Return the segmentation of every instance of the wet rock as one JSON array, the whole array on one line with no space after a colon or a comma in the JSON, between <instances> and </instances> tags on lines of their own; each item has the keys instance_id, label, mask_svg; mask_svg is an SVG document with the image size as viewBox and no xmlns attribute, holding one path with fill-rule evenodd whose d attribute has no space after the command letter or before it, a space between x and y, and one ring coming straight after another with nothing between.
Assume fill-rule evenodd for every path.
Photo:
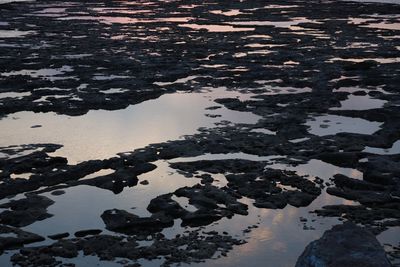
<instances>
[{"instance_id":1,"label":"wet rock","mask_svg":"<svg viewBox=\"0 0 400 267\"><path fill-rule=\"evenodd\" d=\"M165 227L173 225L173 219L170 217L164 216L144 217L140 217L134 214L127 212L123 210L113 209L111 210L106 210L101 216L108 230L124 233L147 232L159 232Z\"/></svg>"},{"instance_id":2,"label":"wet rock","mask_svg":"<svg viewBox=\"0 0 400 267\"><path fill-rule=\"evenodd\" d=\"M24 245L24 244L28 244L42 241L46 240L44 238L36 234L24 231L20 229L3 225L0 225L0 250L7 249L12 249L20 247Z\"/></svg>"},{"instance_id":3,"label":"wet rock","mask_svg":"<svg viewBox=\"0 0 400 267\"><path fill-rule=\"evenodd\" d=\"M391 203L389 204L378 205L374 204L369 207L362 205L329 205L325 206L320 209L314 211L318 216L333 217L344 218L353 222L362 224L368 226L368 228L376 234L377 234L387 229L387 227L394 226L400 226L400 203Z\"/></svg>"},{"instance_id":4,"label":"wet rock","mask_svg":"<svg viewBox=\"0 0 400 267\"><path fill-rule=\"evenodd\" d=\"M349 188L356 190L364 190L381 191L385 191L386 189L385 187L379 184L372 183L365 181L347 177L347 176L341 174L337 174L333 176L335 184L339 187L344 188L344 187Z\"/></svg>"},{"instance_id":5,"label":"wet rock","mask_svg":"<svg viewBox=\"0 0 400 267\"><path fill-rule=\"evenodd\" d=\"M148 185L149 183L149 181L148 180L144 180L139 183L142 185Z\"/></svg>"},{"instance_id":6,"label":"wet rock","mask_svg":"<svg viewBox=\"0 0 400 267\"><path fill-rule=\"evenodd\" d=\"M216 192L225 192L231 195L238 194L234 197L245 196L255 200L254 206L261 208L265 208L280 209L285 207L288 203L296 207L307 206L322 192L315 182L311 181L304 177L298 176L293 172L286 172L281 170L269 169L264 169L264 163L238 160L221 160L215 162L205 161L186 163L174 163L172 167L177 168L190 172L195 172L199 170L216 173L223 173L230 172L225 176L228 181L228 187L214 190ZM218 203L208 197L199 194L198 192L191 195L184 192L185 189L180 189L176 191L177 195L187 196L192 204L199 207L206 207L210 209L216 209ZM300 190L287 190L283 191L276 183L295 188ZM200 186L195 187L199 192ZM206 183L205 189L209 189Z\"/></svg>"},{"instance_id":7,"label":"wet rock","mask_svg":"<svg viewBox=\"0 0 400 267\"><path fill-rule=\"evenodd\" d=\"M48 236L48 237L53 240L56 240L69 237L69 233L65 232L66 233L62 233L51 235Z\"/></svg>"},{"instance_id":8,"label":"wet rock","mask_svg":"<svg viewBox=\"0 0 400 267\"><path fill-rule=\"evenodd\" d=\"M287 193L287 203L295 207L303 207L307 206L312 203L312 202L315 198L315 195L313 195L299 191L291 191Z\"/></svg>"},{"instance_id":9,"label":"wet rock","mask_svg":"<svg viewBox=\"0 0 400 267\"><path fill-rule=\"evenodd\" d=\"M102 231L103 230L95 229L92 229L88 230L83 230L77 231L74 235L77 237L84 237L90 235L97 235L101 233Z\"/></svg>"},{"instance_id":10,"label":"wet rock","mask_svg":"<svg viewBox=\"0 0 400 267\"><path fill-rule=\"evenodd\" d=\"M33 195L29 194L25 199L15 200L11 200L10 202L0 205L0 208L10 209L0 213L0 223L18 227L26 226L38 221L46 219L53 215L47 213L47 208L55 202L44 196L37 195Z\"/></svg>"},{"instance_id":11,"label":"wet rock","mask_svg":"<svg viewBox=\"0 0 400 267\"><path fill-rule=\"evenodd\" d=\"M228 190L222 190L219 188L212 185L202 185L198 184L190 188L188 187L181 188L175 191L175 195L179 197L186 197L189 199L189 203L201 210L210 210L216 213L221 213L227 216L231 216L235 213L245 215L247 215L247 205L244 204L237 201L237 196ZM221 205L224 206L226 207L221 207Z\"/></svg>"},{"instance_id":12,"label":"wet rock","mask_svg":"<svg viewBox=\"0 0 400 267\"><path fill-rule=\"evenodd\" d=\"M76 243L70 240L60 240L55 243L46 247L39 247L25 248L20 250L20 253L14 254L11 258L11 262L23 266L56 266L62 263L56 257L69 258L73 258L78 256L78 250L79 248Z\"/></svg>"},{"instance_id":13,"label":"wet rock","mask_svg":"<svg viewBox=\"0 0 400 267\"><path fill-rule=\"evenodd\" d=\"M220 106L209 106L211 107L207 107L206 110L214 110L219 109L222 107Z\"/></svg>"},{"instance_id":14,"label":"wet rock","mask_svg":"<svg viewBox=\"0 0 400 267\"><path fill-rule=\"evenodd\" d=\"M168 216L170 216L173 218L178 218L183 215L187 213L187 211L180 206L177 202L171 199L172 195L173 194L165 194L167 195L162 195L155 198L151 200L147 208L147 210L151 212L152 213L160 213L160 212L164 213Z\"/></svg>"},{"instance_id":15,"label":"wet rock","mask_svg":"<svg viewBox=\"0 0 400 267\"><path fill-rule=\"evenodd\" d=\"M216 99L215 102L223 105L229 109L240 111L246 111L245 104L238 99L236 98L219 98L221 99Z\"/></svg>"},{"instance_id":16,"label":"wet rock","mask_svg":"<svg viewBox=\"0 0 400 267\"><path fill-rule=\"evenodd\" d=\"M361 203L364 204L381 204L390 202L396 199L393 199L389 193L385 192L379 192L360 190L344 189L332 187L327 189L327 193L347 199L352 200L356 200Z\"/></svg>"},{"instance_id":17,"label":"wet rock","mask_svg":"<svg viewBox=\"0 0 400 267\"><path fill-rule=\"evenodd\" d=\"M337 166L346 167L351 167L355 165L358 161L359 159L359 154L357 153L343 152L335 152L333 153L324 153L319 155L319 158L324 161L333 164Z\"/></svg>"},{"instance_id":18,"label":"wet rock","mask_svg":"<svg viewBox=\"0 0 400 267\"><path fill-rule=\"evenodd\" d=\"M375 236L366 230L351 223L346 223L342 225L336 225L330 230L326 231L322 237L318 240L314 241L308 245L297 261L296 267L307 267L328 266L332 267L336 266L340 266L344 267L349 266L358 266L373 267L378 266L387 267L391 266L382 247L376 239Z\"/></svg>"},{"instance_id":19,"label":"wet rock","mask_svg":"<svg viewBox=\"0 0 400 267\"><path fill-rule=\"evenodd\" d=\"M209 174L201 174L203 175L196 176L196 177L201 179L201 183L204 184L210 184L214 181L213 177Z\"/></svg>"},{"instance_id":20,"label":"wet rock","mask_svg":"<svg viewBox=\"0 0 400 267\"><path fill-rule=\"evenodd\" d=\"M128 237L104 235L93 236L68 240L60 240L48 246L34 247L21 249L20 252L12 256L11 260L14 264L32 266L55 265L61 262L57 258L72 258L77 256L80 251L85 255L97 256L102 260L112 261L118 258L133 260L145 259L149 260L153 260L164 255L165 261L162 266L169 266L179 263L185 263L198 262L206 259L210 259L217 251L226 254L236 245L240 245L245 242L233 238L228 235L221 235L216 232L200 233L197 231L188 231L188 232L170 239L166 239L161 235L153 235L154 239L151 245L144 247L139 245L134 236Z\"/></svg>"},{"instance_id":21,"label":"wet rock","mask_svg":"<svg viewBox=\"0 0 400 267\"><path fill-rule=\"evenodd\" d=\"M217 32L187 28L178 23L164 22L150 23L127 32L124 23L114 23L109 28L97 20L57 20L57 31L49 32L53 22L25 14L39 14L49 3L22 3L1 4L0 8L8 10L2 16L2 29L11 30L17 26L20 31L35 31L22 38L6 38L0 50L0 57L5 63L0 66L0 93L29 93L26 97L0 97L0 117L22 111L53 112L74 116L101 109L116 110L170 93L200 91L212 87L229 89L229 97L214 101L229 109L253 113L261 117L255 125L234 125L228 121L217 122L217 127L210 129L201 128L195 135L160 144L154 144L126 155L104 160L95 160L69 166L66 158L51 156L57 145L45 145L0 148L0 198L39 189L43 192L54 186L68 187L84 184L110 190L117 194L138 183L137 175L156 169L153 161L210 154L245 153L262 156L280 155L286 157L276 163L294 165L303 164L313 159L321 159L326 162L359 170L364 173L364 181L360 182L341 177L335 179L335 186L327 191L335 195L360 201L363 205L356 208L346 207L326 208L321 214L342 216L372 227L398 224L399 174L399 156L374 155L363 151L366 146L388 148L399 138L400 109L398 64L362 59L375 58L391 59L397 57L399 44L396 31L357 26L348 19L368 15L368 24L395 21L381 17L396 13L391 5L328 1L315 5L306 1L297 1L288 14L281 1L272 12L265 12L265 3L245 0L235 3L235 9L248 11L238 16L247 21L288 21L293 17L310 19L295 30L283 27L257 26L254 31L236 32ZM321 193L321 182L292 172L264 168L273 161L215 160L172 164L172 168L183 171L186 177L196 177L199 171L208 173L201 176L203 187L186 188L173 193L186 197L198 210L194 212L184 212L168 197L161 197L148 205L154 214L146 219L120 212L120 216L126 220L110 219L129 229L130 233L144 235L161 230L165 222L173 223L173 218L180 218L189 225L202 225L238 214L247 214L247 207L238 201L244 196L253 200L256 206L266 208L283 208L288 204L298 207L307 205ZM124 257L136 259L138 255L151 259L163 254L169 263L198 261L215 253L216 248L233 246L237 243L214 236L206 238L194 234L189 237L160 242L150 248L137 250L134 241L110 237L96 236L81 239L76 245L105 259ZM381 129L372 135L341 132L330 136L311 135L305 123L318 114L329 114L382 122ZM358 87L369 95L388 102L383 108L372 110L331 110L348 97L348 92L338 92L340 87ZM15 262L24 265L56 264L57 249L47 247L42 250L24 250ZM193 14L202 14L202 24L223 20L227 25L238 20L237 16L210 15L210 9L227 10L233 8L223 1L212 5L206 4L193 7ZM189 1L155 1L153 18L162 17L172 11L183 12L181 6ZM71 70L52 77L13 73L28 68L34 72L46 69L61 69L67 64ZM72 14L94 8L100 4L86 2L69 6L66 12ZM211 174L219 173L228 179L227 186L213 188ZM106 2L102 6L119 10L132 9L125 1ZM268 46L268 53L253 45L259 39L253 33L274 36L260 45ZM85 180L85 176L110 167L115 174ZM269 129L277 135L257 134L250 129ZM29 179L11 179L12 175L27 173L32 173ZM109 88L123 88L120 93L105 94ZM230 95L236 93L248 93L244 100ZM71 58L66 56L87 53L94 56ZM309 138L298 143L288 141L296 138ZM178 249L178 244L189 245L187 250ZM123 41L104 36L122 36ZM358 161L365 156L369 157L367 163ZM155 41L148 42L141 38L151 37ZM322 31L327 36L319 37L317 31ZM139 13L147 6L137 6ZM362 43L368 44L365 48L356 46ZM36 152L24 153L35 147ZM200 17L194 15L193 24ZM66 242L57 247L67 247Z\"/></svg>"},{"instance_id":22,"label":"wet rock","mask_svg":"<svg viewBox=\"0 0 400 267\"><path fill-rule=\"evenodd\" d=\"M52 191L51 194L57 196L65 194L65 191L63 190L54 190L56 191Z\"/></svg>"}]
</instances>

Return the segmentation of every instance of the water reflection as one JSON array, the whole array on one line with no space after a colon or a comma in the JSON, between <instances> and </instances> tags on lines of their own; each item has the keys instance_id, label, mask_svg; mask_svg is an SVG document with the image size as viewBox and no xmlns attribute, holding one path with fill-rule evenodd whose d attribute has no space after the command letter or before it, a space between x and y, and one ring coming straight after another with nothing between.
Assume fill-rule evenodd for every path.
<instances>
[{"instance_id":1,"label":"water reflection","mask_svg":"<svg viewBox=\"0 0 400 267\"><path fill-rule=\"evenodd\" d=\"M162 96L156 100L152 100L117 111L93 110L82 116L72 117L48 113L18 112L0 120L0 126L2 130L0 134L0 146L16 145L34 143L50 143L63 144L64 146L53 155L67 157L70 163L74 163L91 159L104 159L112 157L120 152L144 147L149 144L178 139L184 135L194 134L199 127L215 127L215 122L228 121L235 123L255 123L260 118L252 113L229 110L224 107L214 111L219 117L204 116L207 107L213 105L213 100L221 95L225 95L224 91L216 90L215 95L211 92L201 93L181 94L177 93ZM41 128L31 128L32 125L41 125Z\"/></svg>"},{"instance_id":2,"label":"water reflection","mask_svg":"<svg viewBox=\"0 0 400 267\"><path fill-rule=\"evenodd\" d=\"M392 147L388 148L384 148L368 147L368 146L362 151L364 152L381 155L387 155L400 154L400 140L397 140L397 141L393 143Z\"/></svg>"},{"instance_id":3,"label":"water reflection","mask_svg":"<svg viewBox=\"0 0 400 267\"><path fill-rule=\"evenodd\" d=\"M385 103L387 103L387 101L379 99L372 98L367 95L365 96L359 96L351 95L345 100L340 102L341 106L342 107L331 108L331 110L364 110L382 108Z\"/></svg>"},{"instance_id":4,"label":"water reflection","mask_svg":"<svg viewBox=\"0 0 400 267\"><path fill-rule=\"evenodd\" d=\"M37 32L33 31L28 31L10 30L0 30L0 38L14 38L23 37L27 35L35 34Z\"/></svg>"},{"instance_id":5,"label":"water reflection","mask_svg":"<svg viewBox=\"0 0 400 267\"><path fill-rule=\"evenodd\" d=\"M321 116L314 117L304 125L310 126L309 133L320 136L330 135L334 135L342 132L364 134L372 134L379 130L382 123L369 121L362 119L342 116L332 115L325 115Z\"/></svg>"},{"instance_id":6,"label":"water reflection","mask_svg":"<svg viewBox=\"0 0 400 267\"><path fill-rule=\"evenodd\" d=\"M217 25L199 24L179 24L178 26L195 30L206 30L209 32L237 32L250 31L254 31L255 29L256 28L242 27L236 27L229 25Z\"/></svg>"}]
</instances>

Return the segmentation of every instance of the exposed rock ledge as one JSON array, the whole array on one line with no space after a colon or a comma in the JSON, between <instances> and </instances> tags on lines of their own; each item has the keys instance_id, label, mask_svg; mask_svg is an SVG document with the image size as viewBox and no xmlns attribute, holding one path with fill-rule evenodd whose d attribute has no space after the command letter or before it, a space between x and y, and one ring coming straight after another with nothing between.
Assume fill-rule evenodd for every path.
<instances>
[{"instance_id":1,"label":"exposed rock ledge","mask_svg":"<svg viewBox=\"0 0 400 267\"><path fill-rule=\"evenodd\" d=\"M352 223L346 223L342 225L335 225L332 229L325 232L321 238L310 243L299 258L296 264L296 267L376 267L389 267L391 266L382 247L373 234L366 230Z\"/></svg>"}]
</instances>

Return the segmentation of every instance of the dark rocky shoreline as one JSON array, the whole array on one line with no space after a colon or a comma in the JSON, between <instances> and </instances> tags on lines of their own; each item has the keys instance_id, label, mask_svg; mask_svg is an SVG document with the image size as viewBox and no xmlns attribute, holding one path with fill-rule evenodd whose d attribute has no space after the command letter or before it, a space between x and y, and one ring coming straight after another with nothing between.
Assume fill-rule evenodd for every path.
<instances>
[{"instance_id":1,"label":"dark rocky shoreline","mask_svg":"<svg viewBox=\"0 0 400 267\"><path fill-rule=\"evenodd\" d=\"M208 230L207 226L238 216L246 216L251 205L257 208L280 210L287 206L306 207L324 193L353 203L322 206L312 212L320 217L332 217L356 223L376 235L387 230L400 227L400 152L377 154L368 152L367 147L388 149L400 139L400 93L399 29L390 29L386 26L400 23L398 7L388 4L366 4L350 2L282 1L264 1L218 2L206 1L188 8L193 2L183 0L139 5L121 1L90 2L74 1L41 1L0 4L0 55L0 116L5 121L18 112L54 112L60 115L81 116L92 110L115 110L177 92L199 92L221 88L252 96L245 99L223 97L216 99L205 112L215 113L223 106L230 110L254 113L262 118L255 124L235 124L225 122L181 139L155 144L103 160L92 160L71 164L66 157L52 155L64 144L10 144L0 148L0 249L4 252L14 250L9 262L21 266L72 266L59 259L79 258L81 254L98 256L101 260L116 261L125 266L139 266L138 259L164 259L163 266L181 263L195 263L227 256L232 249L245 243L245 238ZM53 243L41 244L46 238L20 228L52 217L48 210L55 202L42 194L62 195L69 188L85 185L103 189L118 194L127 188L152 185L151 181L141 181L140 176L158 169L157 161L166 161L174 171L198 183L153 198L147 205L148 217L136 215L134 210L108 209L96 219L104 221L105 229L83 229L74 233L62 232L49 236ZM363 173L358 178L337 174L327 179L276 166L299 166L314 160ZM318 130L335 128L332 118L360 119L380 126L374 131L318 133ZM240 159L212 159L213 154L241 153L259 156L258 160ZM352 97L368 102L365 108L343 109L343 103ZM185 233L171 238L164 237L163 231L178 223ZM393 266L398 266L398 242L387 255ZM2 31L8 33L15 30L27 35L1 38ZM195 211L183 207L175 198L186 198ZM383 105L376 108L367 108L370 99L382 101ZM226 177L226 185L217 185L218 175ZM258 225L243 225L244 232L250 232ZM320 118L324 121L312 132L312 124ZM223 15L231 10L239 10L235 16ZM111 174L95 175L101 170L111 170ZM210 155L209 159L195 160L201 155ZM206 30L209 25L216 25L218 30ZM152 241L151 245L141 246L141 241ZM27 173L29 178L14 178ZM119 89L111 94L106 92L111 89ZM124 21L114 22L122 17Z\"/></svg>"}]
</instances>

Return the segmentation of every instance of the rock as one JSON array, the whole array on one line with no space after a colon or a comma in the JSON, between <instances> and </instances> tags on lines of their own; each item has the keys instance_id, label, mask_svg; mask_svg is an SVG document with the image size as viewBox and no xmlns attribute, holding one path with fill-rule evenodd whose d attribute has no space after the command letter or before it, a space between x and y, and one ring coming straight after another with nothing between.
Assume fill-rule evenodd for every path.
<instances>
[{"instance_id":1,"label":"rock","mask_svg":"<svg viewBox=\"0 0 400 267\"><path fill-rule=\"evenodd\" d=\"M282 195L270 195L272 196L261 198L263 199L257 199L255 203L254 202L254 206L259 208L276 209L282 209L287 206L287 201L285 197Z\"/></svg>"},{"instance_id":2,"label":"rock","mask_svg":"<svg viewBox=\"0 0 400 267\"><path fill-rule=\"evenodd\" d=\"M149 206L148 204L147 210L151 212L151 213L155 213L164 212L165 214L170 216L174 218L178 218L188 212L180 206L179 203L171 199L172 195L173 194L166 194L157 197L151 200Z\"/></svg>"},{"instance_id":3,"label":"rock","mask_svg":"<svg viewBox=\"0 0 400 267\"><path fill-rule=\"evenodd\" d=\"M307 218L301 217L299 218L300 222L306 222L309 220Z\"/></svg>"},{"instance_id":4,"label":"rock","mask_svg":"<svg viewBox=\"0 0 400 267\"><path fill-rule=\"evenodd\" d=\"M58 266L62 262L56 257L69 258L73 258L78 256L79 246L74 241L70 240L60 240L48 246L34 247L24 248L19 251L21 252L16 254L11 257L11 261L16 265L27 266Z\"/></svg>"},{"instance_id":5,"label":"rock","mask_svg":"<svg viewBox=\"0 0 400 267\"><path fill-rule=\"evenodd\" d=\"M162 216L162 214L158 214L152 217L140 217L134 214L128 213L127 211L116 209L106 210L101 216L105 224L107 229L112 231L124 233L147 232L159 232L165 227L173 225L173 218L166 216Z\"/></svg>"},{"instance_id":6,"label":"rock","mask_svg":"<svg viewBox=\"0 0 400 267\"><path fill-rule=\"evenodd\" d=\"M92 229L88 230L81 230L76 232L75 235L77 237L84 237L90 235L97 235L101 233L102 231L103 230L95 229Z\"/></svg>"},{"instance_id":7,"label":"rock","mask_svg":"<svg viewBox=\"0 0 400 267\"><path fill-rule=\"evenodd\" d=\"M54 215L52 215L47 213L47 207L53 204L55 202L50 199L44 196L34 195L27 195L27 197L23 199L17 200L13 200L7 203L0 205L0 208L6 208L10 209L0 213L0 223L18 227L21 227L29 225L37 221L41 221Z\"/></svg>"},{"instance_id":8,"label":"rock","mask_svg":"<svg viewBox=\"0 0 400 267\"><path fill-rule=\"evenodd\" d=\"M139 238L135 236L126 237L122 236L99 235L82 238L77 238L65 240L60 240L50 245L20 249L20 252L12 256L11 260L15 265L28 266L58 266L61 262L59 258L70 258L77 257L78 253L82 251L84 255L98 256L100 260L106 260L111 261L120 258L117 263L123 264L128 260L137 261L141 259L153 260L160 257L164 256L166 260L163 266L169 266L184 263L198 262L213 257L217 251L225 254L232 250L233 246L245 243L244 241L236 239L228 235L221 235L216 232L201 232L197 231L187 231L183 234L170 239L165 238L162 234L156 234L152 235L153 244L148 246L139 246L138 242Z\"/></svg>"},{"instance_id":9,"label":"rock","mask_svg":"<svg viewBox=\"0 0 400 267\"><path fill-rule=\"evenodd\" d=\"M377 204L381 204L390 203L393 199L388 192L380 192L364 190L354 190L345 188L341 188L331 187L327 189L327 193L347 199L351 200L355 200L363 204L370 204L368 205Z\"/></svg>"},{"instance_id":10,"label":"rock","mask_svg":"<svg viewBox=\"0 0 400 267\"><path fill-rule=\"evenodd\" d=\"M65 191L63 190L54 190L56 191L52 191L51 194L55 196L57 196L65 194Z\"/></svg>"},{"instance_id":11,"label":"rock","mask_svg":"<svg viewBox=\"0 0 400 267\"><path fill-rule=\"evenodd\" d=\"M384 191L385 187L382 185L369 182L352 178L350 178L344 175L340 174L336 174L333 179L335 183L338 187L345 187L357 190L369 190Z\"/></svg>"},{"instance_id":12,"label":"rock","mask_svg":"<svg viewBox=\"0 0 400 267\"><path fill-rule=\"evenodd\" d=\"M342 225L335 225L332 229L325 232L321 238L310 243L302 254L297 260L296 267L381 267L389 267L391 266L382 247L373 234L366 230L352 223L346 223Z\"/></svg>"},{"instance_id":13,"label":"rock","mask_svg":"<svg viewBox=\"0 0 400 267\"><path fill-rule=\"evenodd\" d=\"M148 185L149 183L149 181L148 180L144 180L139 183L142 185Z\"/></svg>"},{"instance_id":14,"label":"rock","mask_svg":"<svg viewBox=\"0 0 400 267\"><path fill-rule=\"evenodd\" d=\"M17 228L1 225L0 226L0 250L5 249L16 248L26 244L43 241L46 239L43 237L33 233L27 232Z\"/></svg>"},{"instance_id":15,"label":"rock","mask_svg":"<svg viewBox=\"0 0 400 267\"><path fill-rule=\"evenodd\" d=\"M49 238L53 240L56 240L69 237L69 233L65 232L66 233L61 233L52 235L48 235Z\"/></svg>"},{"instance_id":16,"label":"rock","mask_svg":"<svg viewBox=\"0 0 400 267\"><path fill-rule=\"evenodd\" d=\"M316 197L307 193L304 193L300 191L290 191L289 190L287 199L288 203L289 204L295 207L302 207L307 206L312 203L312 202Z\"/></svg>"},{"instance_id":17,"label":"rock","mask_svg":"<svg viewBox=\"0 0 400 267\"><path fill-rule=\"evenodd\" d=\"M192 226L190 227L202 226L207 225L213 222L220 220L223 216L219 214L215 214L214 212L207 210L198 210L198 211L190 213L185 214L182 218L182 226Z\"/></svg>"},{"instance_id":18,"label":"rock","mask_svg":"<svg viewBox=\"0 0 400 267\"><path fill-rule=\"evenodd\" d=\"M357 163L359 158L357 153L343 152L338 152L336 153L323 153L319 155L319 158L324 161L341 167L350 167L354 166L355 163Z\"/></svg>"}]
</instances>

